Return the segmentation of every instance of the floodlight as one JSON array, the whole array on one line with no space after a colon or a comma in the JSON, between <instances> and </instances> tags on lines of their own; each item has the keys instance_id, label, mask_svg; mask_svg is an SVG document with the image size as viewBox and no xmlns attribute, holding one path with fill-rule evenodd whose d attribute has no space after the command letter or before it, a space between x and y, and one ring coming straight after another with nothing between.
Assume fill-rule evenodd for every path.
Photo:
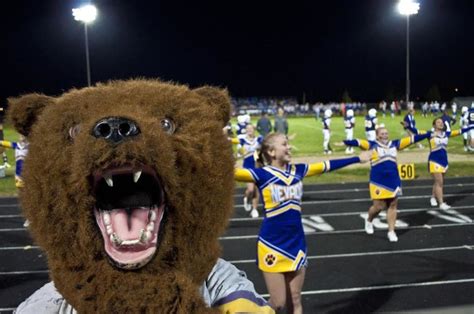
<instances>
[{"instance_id":1,"label":"floodlight","mask_svg":"<svg viewBox=\"0 0 474 314\"><path fill-rule=\"evenodd\" d=\"M86 58L86 62L87 80L88 86L91 86L91 81L90 66L89 55L88 38L87 25L94 21L97 16L97 10L95 6L91 4L88 4L78 8L72 9L72 13L75 20L80 21L84 23L85 45Z\"/></svg>"},{"instance_id":2,"label":"floodlight","mask_svg":"<svg viewBox=\"0 0 474 314\"><path fill-rule=\"evenodd\" d=\"M97 10L95 6L90 4L83 6L79 8L72 9L73 15L75 20L80 21L81 21L87 24L92 22L96 19L97 15Z\"/></svg>"},{"instance_id":3,"label":"floodlight","mask_svg":"<svg viewBox=\"0 0 474 314\"><path fill-rule=\"evenodd\" d=\"M420 8L420 4L419 3L412 0L400 0L398 4L398 9L400 14L405 15L412 15L417 14Z\"/></svg>"}]
</instances>

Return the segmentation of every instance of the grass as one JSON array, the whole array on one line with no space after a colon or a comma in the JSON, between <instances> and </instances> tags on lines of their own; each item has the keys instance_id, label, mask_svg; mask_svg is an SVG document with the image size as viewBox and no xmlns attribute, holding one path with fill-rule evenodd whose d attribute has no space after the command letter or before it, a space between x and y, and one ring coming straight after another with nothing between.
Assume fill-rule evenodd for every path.
<instances>
[{"instance_id":1,"label":"grass","mask_svg":"<svg viewBox=\"0 0 474 314\"><path fill-rule=\"evenodd\" d=\"M294 158L310 156L321 156L323 153L323 146L322 125L321 120L317 120L313 117L297 117L288 119L290 134L296 134L295 138L291 142L293 147L292 154ZM350 167L330 173L312 177L308 177L304 179L305 184L326 183L359 182L368 182L369 174L368 167ZM464 152L462 136L449 139L448 150L449 154L460 154L466 157L466 161L462 161L450 162L447 177L474 176L474 155ZM331 124L332 133L331 136L331 144L334 154L329 158L339 158L344 155L345 147L342 142L345 138L344 126L342 117L333 117ZM404 114L391 118L389 114L386 117L378 116L378 124L384 123L389 132L391 139L398 139L408 135L399 122L403 120ZM417 129L430 131L434 117L430 116L424 117L416 113L415 117ZM416 176L417 179L427 179L432 178L427 169L427 161L415 162ZM364 116L357 116L354 132L354 138L365 139ZM453 130L459 128L459 122L452 126ZM245 186L245 184L237 183L237 187ZM256 125L257 117L251 121ZM426 140L422 143L427 147ZM235 120L231 121L235 124ZM425 148L426 152L429 148ZM403 150L400 154L404 154Z\"/></svg>"},{"instance_id":2,"label":"grass","mask_svg":"<svg viewBox=\"0 0 474 314\"><path fill-rule=\"evenodd\" d=\"M323 146L322 125L321 120L317 120L312 116L310 117L297 117L288 119L289 129L289 134L296 134L295 138L290 142L294 146L293 155L294 157L318 155L323 153ZM344 126L342 117L333 116L331 123L331 145L334 153L343 153L346 146L337 146L336 143L341 143L345 138ZM397 116L392 119L388 114L386 117L378 116L378 124L384 123L389 132L391 139L397 139L408 135L400 124L403 119L405 113L403 115ZM419 114L415 114L416 127L421 130L430 130L432 126L433 116L423 117ZM464 154L462 136L450 139L448 148L450 153L455 153ZM365 139L364 116L357 116L354 132L354 138ZM452 127L453 130L459 128L459 122ZM256 126L257 118L252 119L252 123ZM235 126L236 121L234 118L232 121Z\"/></svg>"},{"instance_id":3,"label":"grass","mask_svg":"<svg viewBox=\"0 0 474 314\"><path fill-rule=\"evenodd\" d=\"M312 117L296 117L288 119L290 134L296 134L296 137L292 141L294 157L314 156L321 156L323 151L322 142L322 126L320 121ZM367 167L349 167L332 173L306 178L304 182L307 184L316 183L361 182L368 181L369 173ZM14 151L11 149L7 149L8 161L13 166L6 171L7 176L0 180L0 196L13 196L17 194L14 179ZM331 125L332 129L331 144L336 157L344 155L345 146L338 146L337 143L341 143L345 136L343 121L342 117L333 117ZM462 176L474 176L474 155L471 155L472 160L456 162L450 162L449 170L447 176L451 177ZM388 114L386 117L378 116L379 123L384 123L390 133L393 140L407 135L400 124L404 116L396 116L392 119ZM450 139L448 149L450 154L466 154L463 150L463 144L462 137L460 137ZM430 130L433 118L429 116L425 118L420 115L415 116L418 129ZM364 116L356 116L355 138L365 138L364 121ZM431 178L426 168L426 162L415 164L417 176L417 178ZM14 141L18 140L18 135L10 126L6 125L4 131L4 136L6 140ZM456 129L460 126L456 124L452 129ZM257 119L255 118L251 121L256 124ZM238 183L237 186L244 186L244 184ZM233 119L233 125L237 121Z\"/></svg>"}]
</instances>

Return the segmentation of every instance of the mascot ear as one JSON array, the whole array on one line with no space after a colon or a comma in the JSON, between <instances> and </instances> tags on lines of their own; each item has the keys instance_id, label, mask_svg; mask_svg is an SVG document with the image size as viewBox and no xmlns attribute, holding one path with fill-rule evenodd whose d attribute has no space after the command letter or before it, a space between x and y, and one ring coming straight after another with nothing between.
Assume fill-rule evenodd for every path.
<instances>
[{"instance_id":1,"label":"mascot ear","mask_svg":"<svg viewBox=\"0 0 474 314\"><path fill-rule=\"evenodd\" d=\"M15 129L22 135L27 136L30 134L32 127L36 122L39 116L43 110L46 106L55 102L54 98L45 95L39 94L28 94L17 98L8 98L8 119L12 122Z\"/></svg>"},{"instance_id":2,"label":"mascot ear","mask_svg":"<svg viewBox=\"0 0 474 314\"><path fill-rule=\"evenodd\" d=\"M222 89L208 86L204 86L193 90L193 91L202 96L206 98L212 107L216 117L222 122L224 127L230 119L230 113L231 107L230 98L227 89Z\"/></svg>"}]
</instances>

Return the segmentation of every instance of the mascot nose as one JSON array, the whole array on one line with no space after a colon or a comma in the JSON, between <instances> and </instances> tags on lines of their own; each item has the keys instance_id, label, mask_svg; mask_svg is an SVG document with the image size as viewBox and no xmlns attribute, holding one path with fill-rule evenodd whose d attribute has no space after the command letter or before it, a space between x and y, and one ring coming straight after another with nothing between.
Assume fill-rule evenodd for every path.
<instances>
[{"instance_id":1,"label":"mascot nose","mask_svg":"<svg viewBox=\"0 0 474 314\"><path fill-rule=\"evenodd\" d=\"M110 141L114 143L119 143L125 139L135 136L140 134L140 130L137 124L133 121L126 118L120 117L109 117L101 120L97 122L93 129L93 135L97 138L103 138Z\"/></svg>"}]
</instances>

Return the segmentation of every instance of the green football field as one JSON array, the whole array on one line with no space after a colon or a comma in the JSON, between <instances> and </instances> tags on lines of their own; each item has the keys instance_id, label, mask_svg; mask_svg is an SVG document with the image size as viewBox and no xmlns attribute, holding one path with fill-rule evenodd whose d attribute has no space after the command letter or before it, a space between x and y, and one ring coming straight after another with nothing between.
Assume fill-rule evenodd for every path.
<instances>
[{"instance_id":1,"label":"green football field","mask_svg":"<svg viewBox=\"0 0 474 314\"><path fill-rule=\"evenodd\" d=\"M289 130L289 134L296 134L295 138L290 142L294 148L293 153L294 157L305 156L319 155L323 153L323 144L322 125L321 120L317 120L312 117L298 117L288 118ZM338 116L333 116L331 123L331 138L330 142L334 153L344 153L345 147L341 144L345 137L343 118ZM378 123L385 125L389 132L391 140L401 138L408 135L399 122L403 121L404 113L402 115L391 118L389 114L385 117L378 115ZM429 115L425 117L415 114L416 127L421 130L430 130L434 117ZM364 116L356 116L356 122L354 132L354 138L365 139ZM449 153L464 153L463 146L462 136L450 139L449 144ZM453 130L459 128L459 121L451 127ZM256 125L258 117L252 118L252 123ZM236 120L234 118L231 123L236 124ZM424 143L425 147L428 144Z\"/></svg>"},{"instance_id":2,"label":"green football field","mask_svg":"<svg viewBox=\"0 0 474 314\"><path fill-rule=\"evenodd\" d=\"M312 116L308 117L292 117L288 118L290 134L295 134L294 138L291 142L293 149L293 157L319 156L323 155L323 149L322 142L323 140L321 120L317 120ZM457 162L450 162L450 166L447 176L474 176L474 154L468 154L463 151L463 145L462 136L450 139L448 148L449 154L460 154L467 157L467 161ZM367 181L368 177L368 169L362 168L353 168L349 167L326 175L311 177L305 179L305 183L320 183L343 182ZM345 147L342 142L345 137L343 121L342 117L333 116L331 126L332 130L331 141L331 145L335 155L339 158L344 155ZM14 182L15 161L14 156L14 152L11 148L6 150L9 162L12 167L6 170L7 177L0 180L0 196L13 195L17 194ZM386 117L378 116L378 120L379 124L383 123L389 131L391 139L395 139L407 136L400 123L403 119L403 115L392 118L388 115ZM431 125L434 117L429 116L425 118L417 114L415 117L418 129L427 130L431 129ZM364 121L364 116L357 116L355 130L354 134L356 138L365 138ZM415 164L418 178L429 178L430 176L426 169L426 161ZM4 129L4 136L5 140L14 141L18 141L18 135L8 124ZM258 117L252 118L252 123L256 124ZM452 127L456 130L459 126L459 122ZM237 124L235 117L232 121L233 125ZM425 148L427 145L426 140L424 142Z\"/></svg>"},{"instance_id":3,"label":"green football field","mask_svg":"<svg viewBox=\"0 0 474 314\"><path fill-rule=\"evenodd\" d=\"M296 117L288 118L289 128L289 134L295 134L294 139L290 142L293 148L292 153L294 159L300 157L323 156L323 144L322 125L321 120L317 120L312 117ZM464 152L462 135L449 139L448 152L452 157L455 154L461 157L462 161L450 161L449 170L447 174L448 177L464 176L474 176L474 154ZM335 183L346 182L367 181L369 176L369 169L365 168L352 167L348 167L325 175L304 178L305 183ZM346 147L342 142L345 138L344 126L342 117L333 116L331 123L331 128L332 132L330 141L334 154L326 157L328 159L345 157L344 151ZM388 131L392 140L408 136L400 123L403 119L405 113L391 118L389 114L385 117L378 115L378 124L384 124ZM426 156L428 153L428 142L425 140L421 143L426 147L421 150L417 148L409 150L419 152L422 159L414 161L416 172L416 178L421 178L425 179L431 177L427 169L427 163ZM416 125L419 130L430 130L435 117L428 115L426 118L419 114L415 114ZM365 139L364 116L356 116L356 123L354 133L355 138ZM454 130L459 128L459 121L451 127ZM252 118L252 123L256 124L258 117ZM236 119L233 119L231 123L236 124ZM358 153L358 148L354 151ZM405 154L402 150L401 154Z\"/></svg>"}]
</instances>

